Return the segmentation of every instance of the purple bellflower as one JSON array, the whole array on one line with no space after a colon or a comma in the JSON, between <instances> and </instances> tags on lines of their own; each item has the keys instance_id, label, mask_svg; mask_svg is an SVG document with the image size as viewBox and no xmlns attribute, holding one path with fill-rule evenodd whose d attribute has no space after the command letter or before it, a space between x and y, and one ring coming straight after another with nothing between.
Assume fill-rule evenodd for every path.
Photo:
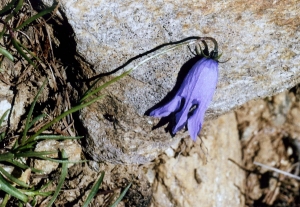
<instances>
[{"instance_id":1,"label":"purple bellflower","mask_svg":"<svg viewBox=\"0 0 300 207\"><path fill-rule=\"evenodd\" d=\"M204 57L200 60L192 67L183 81L181 85L174 98L164 105L151 111L149 116L160 117L165 117L169 115L173 112L175 113L175 124L172 129L173 135L187 125L188 130L191 137L195 142L203 124L205 113L213 97L216 87L218 79L218 61L216 60L218 57L216 50L211 53L210 57Z\"/></svg>"}]
</instances>

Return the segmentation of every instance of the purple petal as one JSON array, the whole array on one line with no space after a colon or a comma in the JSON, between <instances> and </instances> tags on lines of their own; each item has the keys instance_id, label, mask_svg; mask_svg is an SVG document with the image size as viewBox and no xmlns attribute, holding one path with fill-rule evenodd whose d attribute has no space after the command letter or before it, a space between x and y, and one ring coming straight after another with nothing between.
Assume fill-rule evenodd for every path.
<instances>
[{"instance_id":1,"label":"purple petal","mask_svg":"<svg viewBox=\"0 0 300 207\"><path fill-rule=\"evenodd\" d=\"M189 111L192 105L189 103L185 103L183 107L180 111L175 114L176 124L173 128L172 133L175 134L176 132L181 130L186 124L188 116Z\"/></svg>"},{"instance_id":2,"label":"purple petal","mask_svg":"<svg viewBox=\"0 0 300 207\"><path fill-rule=\"evenodd\" d=\"M184 105L180 111L176 113L176 124L172 129L173 134L182 129L188 121L188 129L193 140L195 140L197 136L200 131L206 109L211 101L216 87L218 76L218 64L215 60L207 59L203 58L195 64L186 77L183 82L179 91L180 95L185 99ZM187 121L190 110L193 105L197 105L193 115Z\"/></svg>"},{"instance_id":3,"label":"purple petal","mask_svg":"<svg viewBox=\"0 0 300 207\"><path fill-rule=\"evenodd\" d=\"M150 114L150 116L162 117L167 116L172 112L176 112L175 116L176 118L176 123L172 130L173 135L174 134L183 128L187 123L189 132L192 139L195 141L201 129L205 114L205 112L209 105L211 101L215 91L217 83L218 77L218 62L212 59L206 58L202 58L192 67L183 81L173 100L172 100L167 104L157 109L153 110ZM194 110L192 115L188 118L192 105L197 105L197 108Z\"/></svg>"},{"instance_id":4,"label":"purple petal","mask_svg":"<svg viewBox=\"0 0 300 207\"><path fill-rule=\"evenodd\" d=\"M195 64L191 69L185 78L178 92L178 95L180 95L188 99L191 101L195 99L202 99L202 95L206 93L207 87L211 89L211 86L216 87L216 85L218 77L218 64L219 63L214 60L205 58L203 58Z\"/></svg>"},{"instance_id":5,"label":"purple petal","mask_svg":"<svg viewBox=\"0 0 300 207\"><path fill-rule=\"evenodd\" d=\"M213 97L216 87L218 76L218 72L217 65L204 65L203 70L203 76L198 77L200 82L201 80L201 84L199 83L197 84L198 90L195 91L193 103L198 105L193 114L189 117L188 122L188 129L191 137L195 142L201 129L205 114L205 112L207 109Z\"/></svg>"},{"instance_id":6,"label":"purple petal","mask_svg":"<svg viewBox=\"0 0 300 207\"><path fill-rule=\"evenodd\" d=\"M188 130L191 137L193 141L196 141L198 135L202 127L202 124L204 119L206 108L205 106L201 105L201 103L199 102L197 107L194 111L194 112L189 118L187 122L188 122Z\"/></svg>"},{"instance_id":7,"label":"purple petal","mask_svg":"<svg viewBox=\"0 0 300 207\"><path fill-rule=\"evenodd\" d=\"M150 112L149 116L160 117L165 117L169 115L171 113L177 111L180 107L182 97L178 96L175 96L171 101L163 106L156 109Z\"/></svg>"}]
</instances>

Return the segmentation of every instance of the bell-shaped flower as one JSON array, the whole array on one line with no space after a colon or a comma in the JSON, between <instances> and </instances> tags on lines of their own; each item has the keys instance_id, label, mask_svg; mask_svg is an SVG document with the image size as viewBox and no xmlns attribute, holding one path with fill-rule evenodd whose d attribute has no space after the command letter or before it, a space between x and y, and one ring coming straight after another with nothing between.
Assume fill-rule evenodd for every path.
<instances>
[{"instance_id":1,"label":"bell-shaped flower","mask_svg":"<svg viewBox=\"0 0 300 207\"><path fill-rule=\"evenodd\" d=\"M176 94L174 98L164 105L150 112L150 116L159 117L165 117L169 115L173 112L175 113L175 126L173 126L172 133L174 134L180 130L187 125L188 130L191 138L195 141L202 127L204 119L205 113L213 97L216 87L218 79L218 62L213 59L204 57L200 60L192 67L183 81L183 82Z\"/></svg>"}]
</instances>

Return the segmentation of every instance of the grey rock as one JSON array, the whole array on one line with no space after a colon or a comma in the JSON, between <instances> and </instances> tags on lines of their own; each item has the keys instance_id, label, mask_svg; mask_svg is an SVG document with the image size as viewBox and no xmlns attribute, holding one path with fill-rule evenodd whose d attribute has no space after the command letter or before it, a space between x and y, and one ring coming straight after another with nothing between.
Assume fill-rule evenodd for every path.
<instances>
[{"instance_id":1,"label":"grey rock","mask_svg":"<svg viewBox=\"0 0 300 207\"><path fill-rule=\"evenodd\" d=\"M205 128L206 133L202 135L202 139L195 142L187 139L182 141L177 151L176 156L172 157L164 155L160 156L160 160L165 160L159 165L155 167L156 175L154 180L153 189L152 207L161 207L159 206L170 207L174 206L183 207L189 207L200 206L204 207L217 206L229 206L234 207L245 206L245 200L241 192L245 192L244 188L245 172L228 159L232 159L237 163L242 163L242 155L241 144L239 140L236 117L235 113L232 112L219 117L208 123Z\"/></svg>"},{"instance_id":2,"label":"grey rock","mask_svg":"<svg viewBox=\"0 0 300 207\"><path fill-rule=\"evenodd\" d=\"M61 7L74 31L78 53L94 66L95 71L99 74L111 71L123 65L127 61L156 47L163 44L180 40L190 36L210 36L215 38L219 43L224 60L231 58L228 62L220 64L220 78L214 98L205 118L209 119L225 113L252 99L270 96L292 87L300 82L300 71L299 18L298 14L300 3L296 1L272 1L268 2L262 1L254 3L244 0L216 1L193 1L165 0L143 1L117 0L60 0ZM107 90L109 96L93 106L84 109L81 114L83 123L88 132L86 151L97 161L103 160L115 163L145 163L150 161L171 144L177 140L189 136L184 132L178 133L174 139L162 127L152 130L159 120L143 115L146 111L162 100L174 86L181 68L193 55L189 52L188 48L184 46L163 56L153 59ZM126 66L124 70L128 69L146 56ZM113 118L113 122L106 119L105 114Z\"/></svg>"}]
</instances>

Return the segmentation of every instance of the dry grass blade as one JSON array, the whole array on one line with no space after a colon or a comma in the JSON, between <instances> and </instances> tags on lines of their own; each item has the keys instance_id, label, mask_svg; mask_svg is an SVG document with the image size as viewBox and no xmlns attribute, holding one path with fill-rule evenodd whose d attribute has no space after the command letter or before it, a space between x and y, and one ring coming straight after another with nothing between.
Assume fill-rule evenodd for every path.
<instances>
[{"instance_id":1,"label":"dry grass blade","mask_svg":"<svg viewBox=\"0 0 300 207\"><path fill-rule=\"evenodd\" d=\"M258 162L254 162L254 164L258 166L263 167L265 168L273 171L284 175L295 179L300 181L300 177L287 172L273 167L268 166Z\"/></svg>"}]
</instances>

